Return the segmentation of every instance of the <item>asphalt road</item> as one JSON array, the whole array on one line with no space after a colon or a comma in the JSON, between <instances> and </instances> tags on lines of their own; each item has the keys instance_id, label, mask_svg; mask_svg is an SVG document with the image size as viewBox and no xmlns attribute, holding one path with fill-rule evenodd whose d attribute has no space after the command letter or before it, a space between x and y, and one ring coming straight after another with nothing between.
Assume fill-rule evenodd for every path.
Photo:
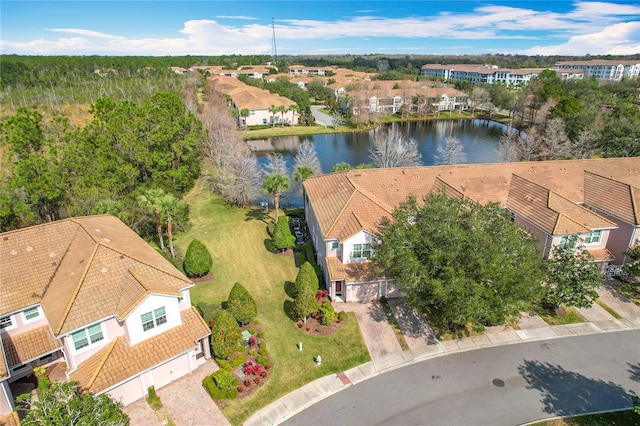
<instances>
[{"instance_id":1,"label":"asphalt road","mask_svg":"<svg viewBox=\"0 0 640 426\"><path fill-rule=\"evenodd\" d=\"M475 350L431 359L383 374L350 387L318 403L288 420L285 425L475 425L518 425L539 419L630 407L632 393L640 395L640 330L634 330L541 341Z\"/></svg>"},{"instance_id":2,"label":"asphalt road","mask_svg":"<svg viewBox=\"0 0 640 426\"><path fill-rule=\"evenodd\" d=\"M324 112L320 111L324 106L312 105L311 110L313 116L317 124L323 125L326 127L333 127L332 117Z\"/></svg>"}]
</instances>

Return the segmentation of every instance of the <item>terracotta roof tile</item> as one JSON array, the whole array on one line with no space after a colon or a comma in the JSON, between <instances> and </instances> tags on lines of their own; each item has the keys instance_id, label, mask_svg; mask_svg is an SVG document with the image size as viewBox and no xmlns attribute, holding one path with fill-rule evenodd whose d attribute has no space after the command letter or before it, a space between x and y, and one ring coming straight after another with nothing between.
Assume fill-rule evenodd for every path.
<instances>
[{"instance_id":1,"label":"terracotta roof tile","mask_svg":"<svg viewBox=\"0 0 640 426\"><path fill-rule=\"evenodd\" d=\"M114 315L125 315L145 294L154 293L179 295L179 291L194 285L170 263L123 223L113 216L103 215L69 219L0 234L0 255L10 262L0 262L0 286L3 296L0 300L0 313L12 312L40 302L55 335L67 332Z\"/></svg>"},{"instance_id":2,"label":"terracotta roof tile","mask_svg":"<svg viewBox=\"0 0 640 426\"><path fill-rule=\"evenodd\" d=\"M585 182L585 202L610 213L629 223L640 225L640 184L633 185L625 182L625 178L617 180L586 171L584 176Z\"/></svg>"},{"instance_id":3,"label":"terracotta roof tile","mask_svg":"<svg viewBox=\"0 0 640 426\"><path fill-rule=\"evenodd\" d=\"M374 273L373 268L373 264L370 262L363 262L344 264L336 257L327 257L326 261L329 278L330 281L343 280L350 283L361 283L384 279Z\"/></svg>"},{"instance_id":4,"label":"terracotta roof tile","mask_svg":"<svg viewBox=\"0 0 640 426\"><path fill-rule=\"evenodd\" d=\"M93 393L104 391L127 379L190 350L195 347L198 340L210 334L210 330L196 311L192 308L181 311L182 325L173 328L159 335L134 345L130 345L124 336L116 338L112 343L98 352L82 364L71 375L71 380L77 381L83 389Z\"/></svg>"},{"instance_id":5,"label":"terracotta roof tile","mask_svg":"<svg viewBox=\"0 0 640 426\"><path fill-rule=\"evenodd\" d=\"M444 187L448 192L468 197L483 204L496 202L503 206L507 205L512 177L515 174L552 192L575 204L585 201L584 190L585 170L622 182L640 189L640 158L616 158L610 159L577 160L441 166L383 169L366 169L316 176L307 179L304 184L306 194L313 208L323 236L333 238L339 234L332 231L338 229L341 223L345 223L345 229L350 229L348 216L355 214L359 217L367 217L366 222L375 225L379 220L365 215L354 201L360 195L371 200L361 209L373 216L376 212L371 207L377 205L380 213L396 207L411 194L420 200L431 191ZM558 219L552 211L547 211L548 216L539 219L549 230ZM580 227L580 218L571 218L576 221Z\"/></svg>"},{"instance_id":6,"label":"terracotta roof tile","mask_svg":"<svg viewBox=\"0 0 640 426\"><path fill-rule=\"evenodd\" d=\"M14 412L11 413L3 416L0 416L0 426L19 426L20 424L18 413L14 411Z\"/></svg>"},{"instance_id":7,"label":"terracotta roof tile","mask_svg":"<svg viewBox=\"0 0 640 426\"><path fill-rule=\"evenodd\" d=\"M608 249L604 248L602 249L596 249L588 250L591 255L593 256L595 261L600 262L613 260L616 258L615 257Z\"/></svg>"},{"instance_id":8,"label":"terracotta roof tile","mask_svg":"<svg viewBox=\"0 0 640 426\"><path fill-rule=\"evenodd\" d=\"M46 325L12 336L4 334L2 340L7 359L8 366L12 367L32 360L40 357L44 354L49 353L62 348L61 342L55 338L49 326Z\"/></svg>"}]
</instances>

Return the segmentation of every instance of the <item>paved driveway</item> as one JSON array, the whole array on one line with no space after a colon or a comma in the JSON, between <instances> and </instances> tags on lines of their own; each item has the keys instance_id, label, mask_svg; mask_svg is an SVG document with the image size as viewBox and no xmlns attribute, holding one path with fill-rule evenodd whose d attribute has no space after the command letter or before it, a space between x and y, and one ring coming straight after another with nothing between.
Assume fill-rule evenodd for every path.
<instances>
[{"instance_id":1,"label":"paved driveway","mask_svg":"<svg viewBox=\"0 0 640 426\"><path fill-rule=\"evenodd\" d=\"M615 284L611 285L606 284L602 286L597 290L600 300L601 300L624 318L636 318L640 317L640 307L636 305L615 291Z\"/></svg>"},{"instance_id":2,"label":"paved driveway","mask_svg":"<svg viewBox=\"0 0 640 426\"><path fill-rule=\"evenodd\" d=\"M354 312L361 330L371 358L374 359L393 353L400 352L401 348L389 323L382 307L379 302L367 302L363 303L355 302L336 304L336 310L350 311Z\"/></svg>"},{"instance_id":3,"label":"paved driveway","mask_svg":"<svg viewBox=\"0 0 640 426\"><path fill-rule=\"evenodd\" d=\"M414 349L428 345L437 344L438 342L434 332L427 322L425 316L413 308L409 307L400 297L396 299L388 299L389 304L408 345L410 349Z\"/></svg>"}]
</instances>

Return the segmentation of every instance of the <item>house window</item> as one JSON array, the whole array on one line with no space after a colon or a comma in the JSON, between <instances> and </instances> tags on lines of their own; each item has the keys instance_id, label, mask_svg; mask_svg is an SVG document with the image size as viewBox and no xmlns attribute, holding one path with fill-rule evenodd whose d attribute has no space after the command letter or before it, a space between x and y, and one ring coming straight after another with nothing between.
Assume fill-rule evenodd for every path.
<instances>
[{"instance_id":1,"label":"house window","mask_svg":"<svg viewBox=\"0 0 640 426\"><path fill-rule=\"evenodd\" d=\"M24 315L25 321L30 321L35 319L39 317L40 316L40 312L38 307L37 306L25 310L23 313Z\"/></svg>"},{"instance_id":2,"label":"house window","mask_svg":"<svg viewBox=\"0 0 640 426\"><path fill-rule=\"evenodd\" d=\"M332 242L331 247L331 251L337 251L339 247L339 243L337 242Z\"/></svg>"},{"instance_id":3,"label":"house window","mask_svg":"<svg viewBox=\"0 0 640 426\"><path fill-rule=\"evenodd\" d=\"M143 331L147 331L154 328L154 327L159 326L167 322L166 313L165 307L162 307L150 312L146 313L141 316Z\"/></svg>"},{"instance_id":4,"label":"house window","mask_svg":"<svg viewBox=\"0 0 640 426\"><path fill-rule=\"evenodd\" d=\"M576 247L577 239L573 236L563 236L560 241L559 247L563 248L567 247L571 248L575 248Z\"/></svg>"},{"instance_id":5,"label":"house window","mask_svg":"<svg viewBox=\"0 0 640 426\"><path fill-rule=\"evenodd\" d=\"M353 249L353 258L367 258L367 259L371 257L371 245L369 244L354 244Z\"/></svg>"},{"instance_id":6,"label":"house window","mask_svg":"<svg viewBox=\"0 0 640 426\"><path fill-rule=\"evenodd\" d=\"M584 236L584 240L585 244L592 244L599 243L601 239L602 230L598 230Z\"/></svg>"},{"instance_id":7,"label":"house window","mask_svg":"<svg viewBox=\"0 0 640 426\"><path fill-rule=\"evenodd\" d=\"M6 316L4 317L0 317L0 329L10 328L13 326L12 317L10 316Z\"/></svg>"},{"instance_id":8,"label":"house window","mask_svg":"<svg viewBox=\"0 0 640 426\"><path fill-rule=\"evenodd\" d=\"M83 348L96 343L104 339L104 336L102 331L101 324L96 324L91 326L73 333L71 335L76 350L79 350Z\"/></svg>"}]
</instances>

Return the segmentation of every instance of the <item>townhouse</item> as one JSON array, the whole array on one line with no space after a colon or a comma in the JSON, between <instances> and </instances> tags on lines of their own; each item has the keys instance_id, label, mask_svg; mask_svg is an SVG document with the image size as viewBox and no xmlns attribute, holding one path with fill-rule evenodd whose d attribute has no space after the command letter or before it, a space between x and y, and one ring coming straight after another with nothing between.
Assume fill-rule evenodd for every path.
<instances>
[{"instance_id":1,"label":"townhouse","mask_svg":"<svg viewBox=\"0 0 640 426\"><path fill-rule=\"evenodd\" d=\"M239 112L245 109L249 111L249 115L245 117L238 116L238 121L241 126L277 124L297 125L299 120L299 113L294 109L297 105L294 101L279 95L273 94L266 90L244 84L243 82L234 77L224 76L209 77L209 79L218 91L227 95L230 100L230 106L234 108ZM285 111L277 112L274 110L278 107L282 107Z\"/></svg>"},{"instance_id":2,"label":"townhouse","mask_svg":"<svg viewBox=\"0 0 640 426\"><path fill-rule=\"evenodd\" d=\"M14 409L14 385L30 374L35 366L44 365L51 379L77 381L82 389L98 394L107 394L126 405L144 396L150 386L161 387L189 373L210 358L209 340L210 330L191 305L189 290L194 284L122 222L113 216L103 215L67 219L0 234L0 358L0 416L9 413Z\"/></svg>"},{"instance_id":3,"label":"townhouse","mask_svg":"<svg viewBox=\"0 0 640 426\"><path fill-rule=\"evenodd\" d=\"M400 285L391 278L374 275L369 261L379 225L383 219L390 219L394 208L411 195L421 200L432 191L445 191L449 196L468 197L480 203L497 202L508 212L511 220L538 239L540 255L547 259L552 246L564 243L574 234L600 265L603 274L615 275L627 259L624 254L640 237L640 159L635 158L602 159L486 164L355 170L312 177L304 182L304 199L306 220L327 287L333 300L352 301L374 300L382 296L395 297L400 294Z\"/></svg>"}]
</instances>

